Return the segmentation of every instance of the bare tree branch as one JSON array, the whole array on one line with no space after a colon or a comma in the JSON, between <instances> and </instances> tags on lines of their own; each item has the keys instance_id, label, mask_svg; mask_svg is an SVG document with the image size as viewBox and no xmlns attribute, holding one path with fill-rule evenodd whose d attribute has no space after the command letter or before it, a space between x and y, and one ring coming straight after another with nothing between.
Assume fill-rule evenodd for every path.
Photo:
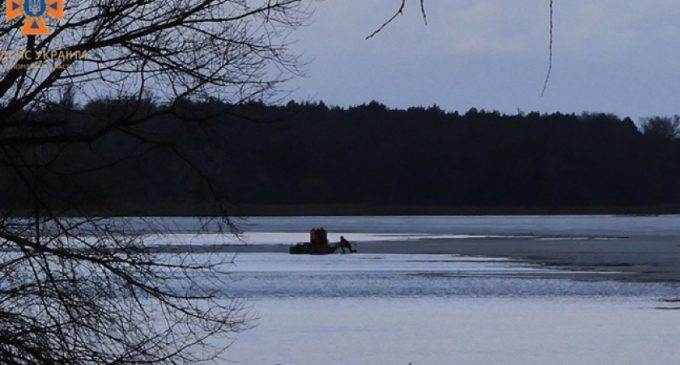
<instances>
[{"instance_id":1,"label":"bare tree branch","mask_svg":"<svg viewBox=\"0 0 680 365\"><path fill-rule=\"evenodd\" d=\"M98 363L123 364L175 364L217 359L231 342L229 336L249 326L249 315L238 298L229 298L226 272L232 258L218 255L199 256L153 252L148 245L166 238L169 230L158 218L115 218L98 196L86 193L88 189L101 192L107 187L82 186L79 176L106 172L116 165L137 163L150 153L161 153L203 183L205 192L214 203L215 217L207 218L199 229L225 234L238 233L229 215L226 195L215 188L213 177L195 157L184 152L175 135L172 139L157 133L152 126L164 117L182 121L192 128L202 128L211 115L182 115L182 104L209 96L236 103L267 96L279 82L298 74L296 57L287 52L286 34L301 25L308 13L300 0L68 0L63 21L51 24L52 33L42 38L21 36L19 21L0 25L0 41L8 51L20 44L32 57L0 58L0 167L5 177L12 177L30 209L4 211L0 216L0 361L4 364L75 364ZM114 134L135 142L110 156L98 147ZM87 109L77 107L78 100L91 100ZM213 113L230 113L226 107Z\"/></svg>"},{"instance_id":2,"label":"bare tree branch","mask_svg":"<svg viewBox=\"0 0 680 365\"><path fill-rule=\"evenodd\" d=\"M549 0L549 8L550 12L549 19L549 46L548 48L549 52L548 63L548 67L546 75L541 93L541 97L544 96L548 86L552 70L553 64L553 48L554 26L554 0Z\"/></svg>"}]
</instances>

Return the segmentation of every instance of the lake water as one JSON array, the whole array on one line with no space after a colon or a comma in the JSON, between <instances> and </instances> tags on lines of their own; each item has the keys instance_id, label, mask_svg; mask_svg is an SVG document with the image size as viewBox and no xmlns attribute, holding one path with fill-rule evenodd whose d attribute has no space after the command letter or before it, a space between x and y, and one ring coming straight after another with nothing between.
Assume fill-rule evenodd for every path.
<instances>
[{"instance_id":1,"label":"lake water","mask_svg":"<svg viewBox=\"0 0 680 365\"><path fill-rule=\"evenodd\" d=\"M445 255L403 254L370 254L317 256L293 256L282 253L221 253L234 258L226 286L220 288L227 296L247 299L252 313L258 317L255 328L237 335L226 356L231 364L607 364L675 364L680 358L680 311L672 310L679 305L662 300L680 296L678 284L615 281L616 270L600 273L555 270L509 259ZM304 241L311 227L326 227L334 236L340 234L357 241L418 241L438 238L472 240L482 238L544 240L674 239L680 236L680 219L676 216L650 217L580 217L330 217L256 218L239 222L245 233L239 240L215 234L192 235L191 220L174 220L176 243L203 244L207 243L274 244Z\"/></svg>"},{"instance_id":2,"label":"lake water","mask_svg":"<svg viewBox=\"0 0 680 365\"><path fill-rule=\"evenodd\" d=\"M498 259L468 258L442 255L357 255L312 257L271 254L238 254L227 293L250 299L251 310L259 317L258 326L237 336L227 355L231 362L246 364L464 364L629 363L674 363L680 356L676 341L680 338L680 311L661 310L657 307L674 307L659 301L679 293L676 285L660 283L626 283L615 281L580 281L576 272L565 278L565 273Z\"/></svg>"},{"instance_id":3,"label":"lake water","mask_svg":"<svg viewBox=\"0 0 680 365\"><path fill-rule=\"evenodd\" d=\"M342 234L351 241L364 242L387 241L412 241L426 239L486 239L580 240L584 239L601 240L628 238L680 238L680 216L674 215L656 216L442 216L370 217L262 217L236 218L232 221L243 231L238 237L217 232L216 224L200 222L193 218L178 218L156 219L152 224L156 229L173 234L161 236L149 234L149 243L158 244L291 244L308 240L310 228L323 227L329 231L329 240L336 242ZM194 233L201 227L201 234ZM139 222L140 227L149 225Z\"/></svg>"}]
</instances>

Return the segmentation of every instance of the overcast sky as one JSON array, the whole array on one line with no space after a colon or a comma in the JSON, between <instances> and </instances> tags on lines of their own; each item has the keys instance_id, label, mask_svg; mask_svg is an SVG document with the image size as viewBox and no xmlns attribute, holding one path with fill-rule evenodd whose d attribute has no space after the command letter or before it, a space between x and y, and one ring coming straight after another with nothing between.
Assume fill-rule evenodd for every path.
<instances>
[{"instance_id":1,"label":"overcast sky","mask_svg":"<svg viewBox=\"0 0 680 365\"><path fill-rule=\"evenodd\" d=\"M554 62L552 78L546 96L539 97L547 65L548 15L548 0L426 0L429 24L424 26L416 0L406 9L407 13L374 39L366 41L365 37L395 10L399 0L326 0L318 3L309 25L293 35L297 42L293 48L307 61L305 77L290 82L286 87L294 90L290 97L299 100L323 100L328 104L346 106L377 100L393 107L437 104L448 110L465 110L474 107L510 112L538 110L544 112L560 111L564 112L603 111L636 118L650 115L680 113L680 4L678 0L556 0Z\"/></svg>"}]
</instances>

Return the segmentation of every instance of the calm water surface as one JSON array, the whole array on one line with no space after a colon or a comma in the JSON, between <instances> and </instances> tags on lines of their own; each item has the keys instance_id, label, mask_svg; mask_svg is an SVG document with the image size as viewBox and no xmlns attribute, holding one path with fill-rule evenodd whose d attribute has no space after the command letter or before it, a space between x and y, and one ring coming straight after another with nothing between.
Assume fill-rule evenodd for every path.
<instances>
[{"instance_id":1,"label":"calm water surface","mask_svg":"<svg viewBox=\"0 0 680 365\"><path fill-rule=\"evenodd\" d=\"M450 255L371 255L293 256L277 253L244 253L235 255L227 286L222 288L226 296L248 298L252 312L258 316L257 327L238 335L227 356L230 363L247 364L599 364L670 364L680 359L680 311L672 309L677 305L661 300L680 296L679 285L668 283L633 283L601 279L591 273L565 272L508 260ZM343 234L356 240L420 240L445 236L449 239L474 239L478 237L524 237L537 240L572 239L620 239L624 238L667 239L680 238L679 216L643 217L594 216L538 217L317 217L251 218L238 223L246 233L240 242L252 244L287 243L305 239L311 227L324 227L335 234ZM186 242L194 224L191 219L173 220L177 241ZM220 235L197 235L194 244L218 241Z\"/></svg>"},{"instance_id":2,"label":"calm water surface","mask_svg":"<svg viewBox=\"0 0 680 365\"><path fill-rule=\"evenodd\" d=\"M579 273L568 274L505 260L461 257L446 255L404 255L290 256L286 254L238 254L227 293L249 298L251 309L259 318L257 327L238 336L228 354L229 360L243 364L490 364L533 364L672 363L680 357L680 350L674 342L680 339L680 311L657 309L675 307L659 300L680 293L676 285L659 283L651 284L579 280Z\"/></svg>"},{"instance_id":3,"label":"calm water surface","mask_svg":"<svg viewBox=\"0 0 680 365\"><path fill-rule=\"evenodd\" d=\"M306 232L315 227L324 227L331 232L374 233L396 234L402 233L502 235L576 235L609 236L680 236L680 215L642 216L618 216L610 215L598 216L580 215L578 216L411 216L389 217L380 216L356 217L258 217L235 218L234 223L245 232ZM178 232L184 231L193 232L200 226L195 218L165 218L160 220L166 228Z\"/></svg>"}]
</instances>

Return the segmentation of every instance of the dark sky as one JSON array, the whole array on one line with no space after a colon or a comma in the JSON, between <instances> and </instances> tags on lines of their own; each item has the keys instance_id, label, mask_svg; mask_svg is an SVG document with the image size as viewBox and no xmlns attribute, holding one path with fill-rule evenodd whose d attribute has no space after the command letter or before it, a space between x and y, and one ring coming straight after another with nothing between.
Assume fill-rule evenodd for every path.
<instances>
[{"instance_id":1,"label":"dark sky","mask_svg":"<svg viewBox=\"0 0 680 365\"><path fill-rule=\"evenodd\" d=\"M537 110L545 112L560 111L564 112L603 111L636 118L650 115L680 113L680 3L676 0L582 0L556 1L554 61L553 75L545 97L539 97L547 65L548 15L548 0L427 0L429 26L424 26L416 1L412 0L404 15L376 38L367 41L363 38L396 10L399 0L326 0L318 3L309 25L293 35L297 42L292 48L307 60L306 77L289 82L286 87L293 90L291 98L302 100L323 100L329 104L346 106L363 103L375 99L393 107L437 104L448 110L466 110L472 106L509 112Z\"/></svg>"}]
</instances>

